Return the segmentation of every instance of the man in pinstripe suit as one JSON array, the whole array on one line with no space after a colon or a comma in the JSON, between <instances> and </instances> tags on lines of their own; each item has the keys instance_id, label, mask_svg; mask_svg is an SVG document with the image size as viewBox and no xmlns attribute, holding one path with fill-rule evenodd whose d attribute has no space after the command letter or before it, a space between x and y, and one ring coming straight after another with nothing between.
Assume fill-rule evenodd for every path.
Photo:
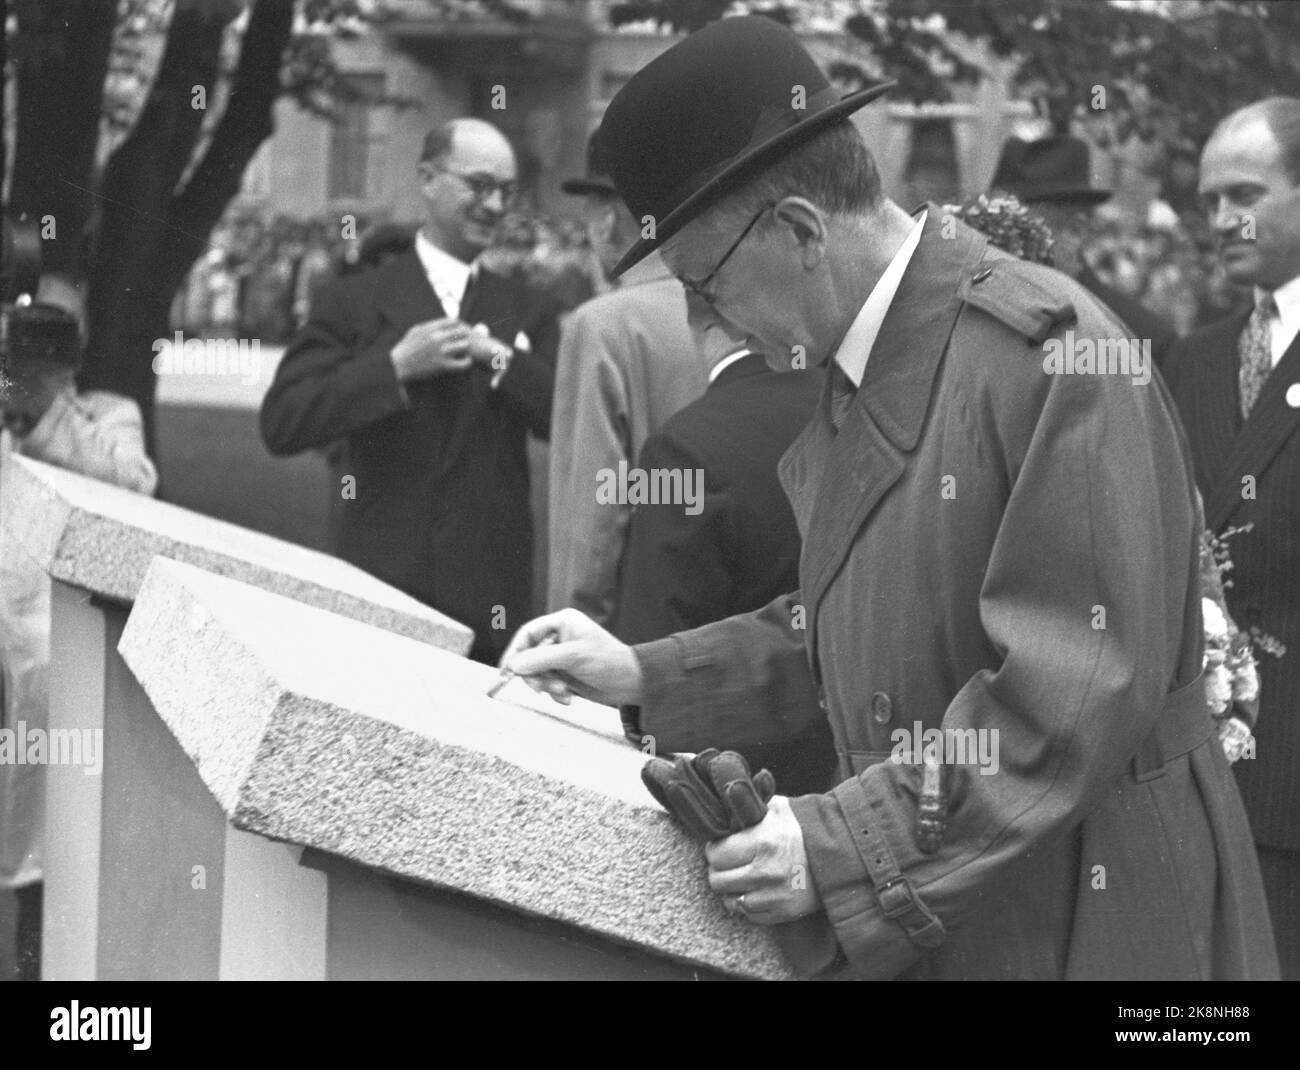
<instances>
[{"instance_id":1,"label":"man in pinstripe suit","mask_svg":"<svg viewBox=\"0 0 1300 1070\"><path fill-rule=\"evenodd\" d=\"M1300 337L1300 99L1275 97L1231 113L1215 130L1203 151L1199 187L1229 279L1253 287L1256 306L1181 340L1170 353L1168 377L1190 438L1197 478L1206 502L1206 523L1215 531L1252 524L1252 529L1232 537L1233 585L1227 592L1229 607L1241 628L1255 627L1288 646L1284 657L1261 656L1261 700L1255 757L1235 766L1258 850L1285 979L1300 980Z\"/></svg>"}]
</instances>

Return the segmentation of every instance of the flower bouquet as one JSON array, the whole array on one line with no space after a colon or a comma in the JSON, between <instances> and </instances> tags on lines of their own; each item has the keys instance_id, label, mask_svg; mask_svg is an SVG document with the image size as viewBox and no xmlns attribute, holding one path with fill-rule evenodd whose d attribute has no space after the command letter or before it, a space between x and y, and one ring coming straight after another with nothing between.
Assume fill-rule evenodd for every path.
<instances>
[{"instance_id":1,"label":"flower bouquet","mask_svg":"<svg viewBox=\"0 0 1300 1070\"><path fill-rule=\"evenodd\" d=\"M1255 648L1279 657L1286 652L1279 642L1255 629L1244 631L1237 626L1227 609L1225 591L1232 584L1227 575L1232 567L1226 540L1233 535L1250 530L1251 524L1238 528L1228 528L1219 537L1206 530L1201 543L1202 610L1204 635L1204 674L1207 702L1219 728L1219 737L1229 762L1235 762L1243 756L1253 756L1252 728L1258 711L1259 679Z\"/></svg>"}]
</instances>

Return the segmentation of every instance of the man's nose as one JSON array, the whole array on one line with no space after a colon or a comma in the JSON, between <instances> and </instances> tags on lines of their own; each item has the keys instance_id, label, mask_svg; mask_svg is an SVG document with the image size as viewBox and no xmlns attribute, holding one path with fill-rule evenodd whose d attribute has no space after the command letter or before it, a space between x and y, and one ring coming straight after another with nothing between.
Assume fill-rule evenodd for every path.
<instances>
[{"instance_id":1,"label":"man's nose","mask_svg":"<svg viewBox=\"0 0 1300 1070\"><path fill-rule=\"evenodd\" d=\"M1220 197L1214 201L1209 213L1211 228L1217 232L1226 233L1237 228L1240 221L1241 215L1227 198Z\"/></svg>"},{"instance_id":2,"label":"man's nose","mask_svg":"<svg viewBox=\"0 0 1300 1070\"><path fill-rule=\"evenodd\" d=\"M504 214L506 209L506 205L504 193L500 187L493 187L491 191L484 197L480 201L481 206L487 209L495 215L499 216Z\"/></svg>"},{"instance_id":3,"label":"man's nose","mask_svg":"<svg viewBox=\"0 0 1300 1070\"><path fill-rule=\"evenodd\" d=\"M686 292L688 311L688 325L690 329L700 335L717 322L717 314L711 302L703 295L688 288Z\"/></svg>"}]
</instances>

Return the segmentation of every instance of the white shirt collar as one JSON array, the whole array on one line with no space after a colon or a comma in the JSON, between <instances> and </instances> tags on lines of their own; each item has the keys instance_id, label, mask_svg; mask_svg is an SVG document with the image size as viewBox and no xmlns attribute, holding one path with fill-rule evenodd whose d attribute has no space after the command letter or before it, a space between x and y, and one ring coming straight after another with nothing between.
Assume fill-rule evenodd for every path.
<instances>
[{"instance_id":1,"label":"white shirt collar","mask_svg":"<svg viewBox=\"0 0 1300 1070\"><path fill-rule=\"evenodd\" d=\"M1272 362L1275 367L1300 332L1300 275L1272 292L1277 308L1277 313L1270 321L1271 335Z\"/></svg>"},{"instance_id":2,"label":"white shirt collar","mask_svg":"<svg viewBox=\"0 0 1300 1070\"><path fill-rule=\"evenodd\" d=\"M750 354L751 350L743 348L725 357L712 367L708 375L708 381L711 385L727 367Z\"/></svg>"},{"instance_id":3,"label":"white shirt collar","mask_svg":"<svg viewBox=\"0 0 1300 1070\"><path fill-rule=\"evenodd\" d=\"M416 234L415 249L435 294L443 305L447 316L455 318L460 314L460 303L473 270L473 266L462 261L436 246L420 229Z\"/></svg>"},{"instance_id":4,"label":"white shirt collar","mask_svg":"<svg viewBox=\"0 0 1300 1070\"><path fill-rule=\"evenodd\" d=\"M920 239L928 212L922 214L869 294L860 311L846 333L835 353L833 358L856 387L861 384L867 362L882 324Z\"/></svg>"}]
</instances>

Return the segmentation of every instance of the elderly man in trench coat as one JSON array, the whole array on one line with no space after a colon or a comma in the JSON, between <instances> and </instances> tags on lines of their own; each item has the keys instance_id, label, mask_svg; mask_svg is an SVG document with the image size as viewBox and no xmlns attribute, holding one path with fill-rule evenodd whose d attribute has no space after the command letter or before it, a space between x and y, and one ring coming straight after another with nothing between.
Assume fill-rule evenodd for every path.
<instances>
[{"instance_id":1,"label":"elderly man in trench coat","mask_svg":"<svg viewBox=\"0 0 1300 1070\"><path fill-rule=\"evenodd\" d=\"M640 71L611 103L602 129L615 183L635 213L657 225L622 261L625 267L656 247L686 287L790 367L830 362L822 407L783 460L780 473L804 537L800 590L759 611L629 649L573 610L533 620L518 632L502 662L563 701L569 689L623 706L660 750L691 751L790 737L815 717L828 717L840 757L837 781L820 794L772 798L762 823L708 844L711 883L728 908L780 931L800 968L813 975L922 979L1216 979L1277 977L1269 921L1242 804L1213 730L1202 687L1197 538L1202 523L1181 435L1164 385L1138 357L1102 375L1083 356L1124 331L1113 315L1065 275L994 251L981 236L930 208L912 217L883 197L870 155L845 116L880 93L881 86L840 100L792 33L762 18L733 18L699 31ZM934 750L936 779L916 759L935 728L974 747ZM927 791L938 821L923 830L918 818Z\"/></svg>"}]
</instances>

